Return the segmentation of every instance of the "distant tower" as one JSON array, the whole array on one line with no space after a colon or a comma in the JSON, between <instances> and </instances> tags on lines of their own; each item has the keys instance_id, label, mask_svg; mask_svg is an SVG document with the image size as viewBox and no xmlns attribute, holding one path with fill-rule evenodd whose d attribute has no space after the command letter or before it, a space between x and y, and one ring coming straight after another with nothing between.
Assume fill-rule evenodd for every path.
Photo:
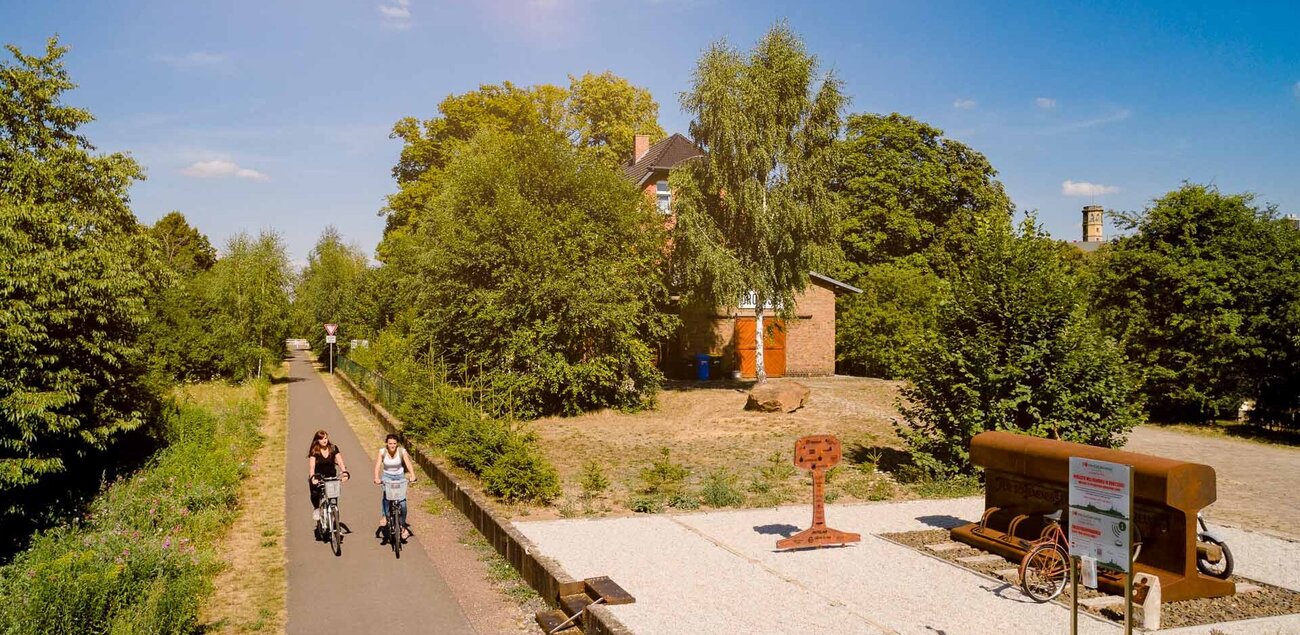
<instances>
[{"instance_id":1,"label":"distant tower","mask_svg":"<svg viewBox=\"0 0 1300 635\"><path fill-rule=\"evenodd\" d=\"M1084 207L1082 211L1083 215L1082 223L1083 233L1083 242L1088 243L1098 243L1103 241L1103 207L1098 205L1089 205Z\"/></svg>"}]
</instances>

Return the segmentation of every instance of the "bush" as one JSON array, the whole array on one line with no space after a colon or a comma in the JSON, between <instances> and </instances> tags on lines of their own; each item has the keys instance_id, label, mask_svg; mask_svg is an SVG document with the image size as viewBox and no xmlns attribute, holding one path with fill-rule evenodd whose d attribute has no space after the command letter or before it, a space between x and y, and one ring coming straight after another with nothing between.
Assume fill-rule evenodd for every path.
<instances>
[{"instance_id":1,"label":"bush","mask_svg":"<svg viewBox=\"0 0 1300 635\"><path fill-rule=\"evenodd\" d=\"M968 456L971 437L986 430L1003 430L1106 447L1121 445L1127 432L1138 422L1141 410L1136 380L1116 342L1102 334L1086 313L1082 293L1056 242L1041 233L1030 217L1017 233L1007 222L983 227L972 240L972 255L951 277L953 293L940 309L937 337L921 347L908 374L912 384L902 391L899 408L907 423L897 426L917 467L934 477L974 473Z\"/></svg>"},{"instance_id":2,"label":"bush","mask_svg":"<svg viewBox=\"0 0 1300 635\"><path fill-rule=\"evenodd\" d=\"M150 466L128 479L114 483L97 498L84 518L36 536L31 548L0 569L0 622L10 634L88 633L192 633L197 626L199 604L210 588L210 578L221 565L213 544L237 512L236 496L247 465L231 458L250 455L261 440L256 429L261 410L252 402L236 397L250 393L250 388L221 388L224 404L214 409L190 401L169 412L163 426L170 445L156 455Z\"/></svg>"},{"instance_id":3,"label":"bush","mask_svg":"<svg viewBox=\"0 0 1300 635\"><path fill-rule=\"evenodd\" d=\"M729 507L741 505L745 499L735 486L737 479L735 475L722 467L707 474L701 487L701 497L704 503L712 507Z\"/></svg>"},{"instance_id":4,"label":"bush","mask_svg":"<svg viewBox=\"0 0 1300 635\"><path fill-rule=\"evenodd\" d=\"M583 497L588 501L604 493L610 487L610 482L603 472L600 464L593 459L584 464L580 483Z\"/></svg>"},{"instance_id":5,"label":"bush","mask_svg":"<svg viewBox=\"0 0 1300 635\"><path fill-rule=\"evenodd\" d=\"M530 439L516 435L511 439L506 448L482 473L485 486L489 493L500 496L508 502L538 501L545 502L553 499L560 494L559 478L555 468L545 460Z\"/></svg>"}]
</instances>

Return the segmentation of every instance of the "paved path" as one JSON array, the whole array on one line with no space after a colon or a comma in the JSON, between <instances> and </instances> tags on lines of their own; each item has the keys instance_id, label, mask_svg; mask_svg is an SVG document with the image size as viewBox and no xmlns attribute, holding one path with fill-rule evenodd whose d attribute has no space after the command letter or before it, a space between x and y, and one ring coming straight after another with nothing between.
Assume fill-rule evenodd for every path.
<instances>
[{"instance_id":1,"label":"paved path","mask_svg":"<svg viewBox=\"0 0 1300 635\"><path fill-rule=\"evenodd\" d=\"M289 417L286 474L286 507L288 570L288 634L375 633L385 629L403 633L474 634L448 586L413 537L397 560L389 547L381 547L373 535L379 517L378 488L371 481L376 448L363 449L308 359L299 351L291 362L288 413ZM315 541L307 483L306 451L317 429L326 429L339 448L354 479L344 484L340 504L341 516L355 533L345 536L341 557L335 557L327 544Z\"/></svg>"},{"instance_id":2,"label":"paved path","mask_svg":"<svg viewBox=\"0 0 1300 635\"><path fill-rule=\"evenodd\" d=\"M1295 504L1297 487L1300 483L1300 449L1229 438L1219 438L1179 432L1151 426L1140 426L1131 432L1125 450L1206 464L1216 470L1217 501L1205 510L1206 517L1228 525L1251 529L1263 529L1300 537L1300 505Z\"/></svg>"}]
</instances>

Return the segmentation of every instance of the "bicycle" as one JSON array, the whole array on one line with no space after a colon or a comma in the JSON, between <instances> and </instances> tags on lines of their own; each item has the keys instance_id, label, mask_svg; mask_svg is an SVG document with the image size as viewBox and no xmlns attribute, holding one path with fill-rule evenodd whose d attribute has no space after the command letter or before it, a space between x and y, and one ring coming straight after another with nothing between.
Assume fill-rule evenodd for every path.
<instances>
[{"instance_id":1,"label":"bicycle","mask_svg":"<svg viewBox=\"0 0 1300 635\"><path fill-rule=\"evenodd\" d=\"M384 490L384 497L386 505L386 530L388 534L388 538L396 558L400 559L403 540L401 534L403 527L401 521L401 503L406 500L409 481L405 478L398 480L384 480L382 485Z\"/></svg>"},{"instance_id":2,"label":"bicycle","mask_svg":"<svg viewBox=\"0 0 1300 635\"><path fill-rule=\"evenodd\" d=\"M1019 570L1021 588L1036 602L1047 602L1059 596L1063 591L1073 565L1069 549L1069 539L1061 520L1064 510L1059 510L1053 513L1043 515L1045 525L1038 540L1033 542L1021 562ZM1133 551L1132 560L1136 561L1141 552L1142 538L1134 526L1135 536L1132 545ZM1135 592L1135 597L1146 597L1144 592Z\"/></svg>"},{"instance_id":3,"label":"bicycle","mask_svg":"<svg viewBox=\"0 0 1300 635\"><path fill-rule=\"evenodd\" d=\"M318 537L324 537L328 540L336 557L341 556L342 524L339 517L338 502L341 491L341 477L320 477L319 484L324 490L324 494L321 504L318 525L316 530Z\"/></svg>"},{"instance_id":4,"label":"bicycle","mask_svg":"<svg viewBox=\"0 0 1300 635\"><path fill-rule=\"evenodd\" d=\"M1197 568L1203 574L1208 576L1226 580L1231 576L1234 565L1233 555L1227 544L1220 538L1211 532L1198 511L1197 518L1198 527L1197 540Z\"/></svg>"},{"instance_id":5,"label":"bicycle","mask_svg":"<svg viewBox=\"0 0 1300 635\"><path fill-rule=\"evenodd\" d=\"M1063 591L1069 576L1070 561L1068 537L1060 522L1062 511L1058 511L1051 514L1044 514L1045 525L1038 540L1031 543L1026 555L1022 558L1019 568L1020 585L1026 594L1036 602L1047 602L1059 596Z\"/></svg>"}]
</instances>

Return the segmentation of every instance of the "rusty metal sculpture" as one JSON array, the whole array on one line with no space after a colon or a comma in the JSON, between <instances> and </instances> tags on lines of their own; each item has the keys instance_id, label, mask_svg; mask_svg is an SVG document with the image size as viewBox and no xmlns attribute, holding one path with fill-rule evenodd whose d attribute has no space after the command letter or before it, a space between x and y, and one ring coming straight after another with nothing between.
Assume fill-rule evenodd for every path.
<instances>
[{"instance_id":1,"label":"rusty metal sculpture","mask_svg":"<svg viewBox=\"0 0 1300 635\"><path fill-rule=\"evenodd\" d=\"M813 518L811 527L790 537L778 541L775 546L779 549L810 548L832 545L842 545L847 543L860 541L860 534L844 532L827 527L825 522L824 495L826 471L840 462L842 457L842 449L839 441L834 435L814 435L801 438L795 444L794 465L801 468L811 470L813 478Z\"/></svg>"},{"instance_id":2,"label":"rusty metal sculpture","mask_svg":"<svg viewBox=\"0 0 1300 635\"><path fill-rule=\"evenodd\" d=\"M1044 535L1045 515L1066 508L1070 456L1114 462L1132 466L1136 522L1141 547L1134 570L1160 578L1163 602L1231 595L1236 591L1233 583L1198 573L1197 512L1217 499L1215 471L1209 466L1159 457L996 431L978 434L971 442L970 457L973 464L985 468L985 510L979 521L951 529L952 539L1002 556L1019 563L1038 537ZM1125 575L1099 571L1098 581L1101 591L1122 595Z\"/></svg>"}]
</instances>

